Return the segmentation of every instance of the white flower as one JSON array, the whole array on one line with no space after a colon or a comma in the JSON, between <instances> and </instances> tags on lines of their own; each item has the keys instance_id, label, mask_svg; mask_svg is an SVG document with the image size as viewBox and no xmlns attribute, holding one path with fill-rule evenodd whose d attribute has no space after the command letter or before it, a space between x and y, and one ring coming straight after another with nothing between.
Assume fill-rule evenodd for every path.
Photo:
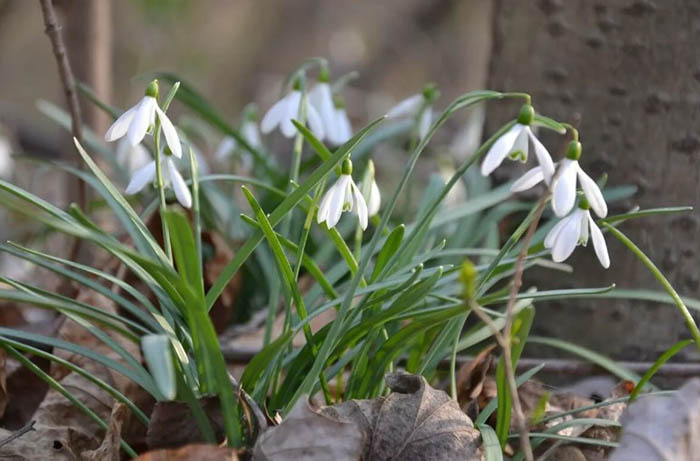
<instances>
[{"instance_id":1,"label":"white flower","mask_svg":"<svg viewBox=\"0 0 700 461\"><path fill-rule=\"evenodd\" d=\"M490 175L503 161L508 156L515 159L519 158L525 161L527 160L530 141L534 145L536 157L541 168L536 174L541 174L547 185L549 185L554 174L554 165L549 153L542 143L536 137L528 124L517 123L496 140L487 153L481 166L481 173L484 177ZM531 171L527 173L534 175L535 173Z\"/></svg>"},{"instance_id":2,"label":"white flower","mask_svg":"<svg viewBox=\"0 0 700 461\"><path fill-rule=\"evenodd\" d=\"M359 187L366 202L368 214L368 218L377 214L380 208L381 202L381 198L380 191L377 185L374 177L375 173L373 160L372 162L371 158L368 162L367 169Z\"/></svg>"},{"instance_id":3,"label":"white flower","mask_svg":"<svg viewBox=\"0 0 700 461\"><path fill-rule=\"evenodd\" d=\"M395 106L387 112L386 117L391 118L416 117L421 110L418 122L418 136L421 141L427 134L431 125L433 113L432 108L428 103L428 101L423 93L419 93L411 96L401 101Z\"/></svg>"},{"instance_id":4,"label":"white flower","mask_svg":"<svg viewBox=\"0 0 700 461\"><path fill-rule=\"evenodd\" d=\"M326 130L328 141L333 145L339 146L345 143L352 138L352 127L344 106L341 101L333 107L333 116Z\"/></svg>"},{"instance_id":5,"label":"white flower","mask_svg":"<svg viewBox=\"0 0 700 461\"><path fill-rule=\"evenodd\" d=\"M126 136L130 144L134 147L140 143L149 129L154 125L156 116L157 116L161 124L166 141L169 148L176 157L180 158L182 154L180 142L176 129L167 116L160 108L157 103L158 89L157 81L154 80L147 88L145 96L134 106L126 111L110 126L105 135L105 140L111 142Z\"/></svg>"},{"instance_id":6,"label":"white flower","mask_svg":"<svg viewBox=\"0 0 700 461\"><path fill-rule=\"evenodd\" d=\"M552 259L556 262L561 262L567 259L573 252L577 245L582 245L586 246L589 238L589 232L592 239L595 252L602 266L607 269L610 265L610 261L607 248L604 237L592 218L588 209L579 208L568 216L560 220L550 231L547 235L544 242L544 247L552 250Z\"/></svg>"},{"instance_id":7,"label":"white flower","mask_svg":"<svg viewBox=\"0 0 700 461\"><path fill-rule=\"evenodd\" d=\"M262 143L260 134L257 123L250 119L247 119L242 122L239 132L242 138L254 149L262 149ZM222 139L214 155L217 160L220 161L224 159L237 149L238 144L233 136L227 136Z\"/></svg>"},{"instance_id":8,"label":"white flower","mask_svg":"<svg viewBox=\"0 0 700 461\"><path fill-rule=\"evenodd\" d=\"M301 112L301 104L302 100L306 101L302 96L302 92L298 89L294 89L272 106L264 116L261 123L261 131L264 133L269 133L279 126L283 135L288 138L293 137L296 133L296 129L292 122L293 119L298 119ZM319 114L315 108L307 100L305 111L308 124L315 136L321 141L324 137L324 133L323 124Z\"/></svg>"},{"instance_id":9,"label":"white flower","mask_svg":"<svg viewBox=\"0 0 700 461\"><path fill-rule=\"evenodd\" d=\"M123 138L118 141L116 152L116 162L130 173L132 173L144 166L152 160L151 156L147 149L140 143L132 147L127 138Z\"/></svg>"},{"instance_id":10,"label":"white flower","mask_svg":"<svg viewBox=\"0 0 700 461\"><path fill-rule=\"evenodd\" d=\"M347 158L343 164L343 172L336 182L328 189L322 200L318 210L317 219L318 224L325 222L328 228L334 227L338 222L341 216L344 211L355 211L358 216L360 224L363 230L367 229L368 219L368 208L364 198L361 192L354 182L351 175L352 171L352 163Z\"/></svg>"},{"instance_id":11,"label":"white flower","mask_svg":"<svg viewBox=\"0 0 700 461\"><path fill-rule=\"evenodd\" d=\"M576 191L577 177L586 198L597 215L602 218L607 215L607 205L599 188L595 181L583 171L578 162L581 152L581 144L577 141L571 141L566 157L561 162L559 166L560 170L552 188L553 193L552 200L552 207L556 215L560 217L564 216L573 208L576 197Z\"/></svg>"},{"instance_id":12,"label":"white flower","mask_svg":"<svg viewBox=\"0 0 700 461\"><path fill-rule=\"evenodd\" d=\"M335 127L335 111L331 87L327 81L319 81L310 91L308 95L310 105L317 111L324 129L324 134L330 138L331 134Z\"/></svg>"},{"instance_id":13,"label":"white flower","mask_svg":"<svg viewBox=\"0 0 700 461\"><path fill-rule=\"evenodd\" d=\"M11 176L14 162L11 154L12 152L12 148L9 140L0 134L0 178L8 178Z\"/></svg>"},{"instance_id":14,"label":"white flower","mask_svg":"<svg viewBox=\"0 0 700 461\"><path fill-rule=\"evenodd\" d=\"M190 191L178 170L172 156L168 155L161 155L161 167L164 185L165 187L172 186L176 197L180 204L186 208L190 208L192 204L192 199ZM125 194L130 195L135 194L142 190L146 185L153 182L156 178L156 163L155 159L134 173L131 180L126 189Z\"/></svg>"}]
</instances>

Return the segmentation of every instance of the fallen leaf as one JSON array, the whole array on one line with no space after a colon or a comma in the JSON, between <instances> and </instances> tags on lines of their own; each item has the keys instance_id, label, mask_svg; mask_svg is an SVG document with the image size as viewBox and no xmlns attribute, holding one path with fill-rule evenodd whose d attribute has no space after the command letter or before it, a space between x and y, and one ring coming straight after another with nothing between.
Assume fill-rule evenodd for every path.
<instances>
[{"instance_id":1,"label":"fallen leaf","mask_svg":"<svg viewBox=\"0 0 700 461\"><path fill-rule=\"evenodd\" d=\"M96 450L85 451L81 454L81 458L85 461L120 461L120 448L122 427L127 418L128 412L128 407L122 403L117 403L112 410L109 426L102 443Z\"/></svg>"},{"instance_id":2,"label":"fallen leaf","mask_svg":"<svg viewBox=\"0 0 700 461\"><path fill-rule=\"evenodd\" d=\"M422 376L403 373L391 373L384 378L392 392L388 397L371 400L352 400L338 405L321 408L322 413L337 418L342 421L352 421L360 428L365 437L362 459L367 460L423 459L438 460L481 460L480 433L473 426L472 422L460 408L456 401L452 400L445 392L432 388Z\"/></svg>"},{"instance_id":3,"label":"fallen leaf","mask_svg":"<svg viewBox=\"0 0 700 461\"><path fill-rule=\"evenodd\" d=\"M648 396L641 398L629 406L622 419L623 427L619 448L614 449L609 461L630 461L634 460L657 461L673 460L678 461L697 461L700 454L700 379L695 378L689 381L671 396Z\"/></svg>"},{"instance_id":4,"label":"fallen leaf","mask_svg":"<svg viewBox=\"0 0 700 461\"><path fill-rule=\"evenodd\" d=\"M297 403L287 417L280 425L270 429L260 435L256 443L253 454L253 461L278 461L298 459L309 461L348 460L359 459L363 449L364 437L357 425L351 422L345 422L313 410L309 405L306 398L302 398Z\"/></svg>"},{"instance_id":5,"label":"fallen leaf","mask_svg":"<svg viewBox=\"0 0 700 461\"><path fill-rule=\"evenodd\" d=\"M151 450L182 447L186 445L202 443L205 441L188 405L181 402L173 401L169 402L157 402L150 417L150 422L147 432L147 446ZM199 400L203 411L208 415L217 439L221 441L224 437L224 426L218 398L214 397L204 397Z\"/></svg>"},{"instance_id":6,"label":"fallen leaf","mask_svg":"<svg viewBox=\"0 0 700 461\"><path fill-rule=\"evenodd\" d=\"M479 403L479 399L484 388L488 372L492 365L493 359L491 353L497 345L493 344L484 349L480 352L471 360L460 367L457 377L457 388L458 402L468 415L469 414L468 407Z\"/></svg>"},{"instance_id":7,"label":"fallen leaf","mask_svg":"<svg viewBox=\"0 0 700 461\"><path fill-rule=\"evenodd\" d=\"M236 449L225 447L219 447L215 445L195 444L176 449L166 449L156 450L145 453L134 459L134 461L238 461L239 459Z\"/></svg>"}]
</instances>

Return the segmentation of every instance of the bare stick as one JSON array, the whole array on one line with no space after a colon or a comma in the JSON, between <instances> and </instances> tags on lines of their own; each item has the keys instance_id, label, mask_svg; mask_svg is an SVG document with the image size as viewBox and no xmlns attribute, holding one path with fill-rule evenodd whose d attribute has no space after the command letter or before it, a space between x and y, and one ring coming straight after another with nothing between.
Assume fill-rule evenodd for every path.
<instances>
[{"instance_id":1,"label":"bare stick","mask_svg":"<svg viewBox=\"0 0 700 461\"><path fill-rule=\"evenodd\" d=\"M23 427L16 431L6 438L0 441L0 448L8 444L14 440L31 431L34 430L35 421L31 421Z\"/></svg>"},{"instance_id":2,"label":"bare stick","mask_svg":"<svg viewBox=\"0 0 700 461\"><path fill-rule=\"evenodd\" d=\"M71 128L72 134L81 144L83 143L82 130L82 121L80 107L78 101L75 79L68 58L65 45L61 31L62 27L58 24L54 8L51 0L40 0L45 26L45 31L51 42L53 51L57 64L62 85L71 117ZM78 202L81 209L85 210L87 201L87 191L85 182L78 177ZM78 162L78 168L83 168L82 162Z\"/></svg>"}]
</instances>

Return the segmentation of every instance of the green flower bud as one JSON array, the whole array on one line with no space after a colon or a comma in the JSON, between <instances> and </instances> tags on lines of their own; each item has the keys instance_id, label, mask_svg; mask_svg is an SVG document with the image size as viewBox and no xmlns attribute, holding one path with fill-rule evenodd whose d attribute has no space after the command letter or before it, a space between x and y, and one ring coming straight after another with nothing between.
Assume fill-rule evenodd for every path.
<instances>
[{"instance_id":1,"label":"green flower bud","mask_svg":"<svg viewBox=\"0 0 700 461\"><path fill-rule=\"evenodd\" d=\"M345 105L343 97L339 94L335 94L334 93L333 98L334 107L338 109L344 109Z\"/></svg>"},{"instance_id":2,"label":"green flower bud","mask_svg":"<svg viewBox=\"0 0 700 461\"><path fill-rule=\"evenodd\" d=\"M532 105L528 104L524 104L521 108L518 115L517 120L518 123L524 125L531 125L535 115L535 111Z\"/></svg>"},{"instance_id":3,"label":"green flower bud","mask_svg":"<svg viewBox=\"0 0 700 461\"><path fill-rule=\"evenodd\" d=\"M153 81L149 83L145 92L145 96L149 96L157 99L159 95L159 86L158 81L159 80L155 79Z\"/></svg>"},{"instance_id":4,"label":"green flower bud","mask_svg":"<svg viewBox=\"0 0 700 461\"><path fill-rule=\"evenodd\" d=\"M318 81L322 83L329 83L330 81L330 75L329 68L325 65L320 68L319 74Z\"/></svg>"},{"instance_id":5,"label":"green flower bud","mask_svg":"<svg viewBox=\"0 0 700 461\"><path fill-rule=\"evenodd\" d=\"M459 278L463 288L462 292L465 299L473 299L476 291L476 281L478 274L478 272L475 265L467 258L463 263L459 274Z\"/></svg>"},{"instance_id":6,"label":"green flower bud","mask_svg":"<svg viewBox=\"0 0 700 461\"><path fill-rule=\"evenodd\" d=\"M439 96L439 92L436 85L433 83L428 83L424 88L422 91L423 96L426 101L431 102L435 100Z\"/></svg>"},{"instance_id":7,"label":"green flower bud","mask_svg":"<svg viewBox=\"0 0 700 461\"><path fill-rule=\"evenodd\" d=\"M302 88L302 82L300 77L298 77L294 79L293 86L292 85L293 90L295 90L300 91Z\"/></svg>"},{"instance_id":8,"label":"green flower bud","mask_svg":"<svg viewBox=\"0 0 700 461\"><path fill-rule=\"evenodd\" d=\"M353 170L352 161L349 159L351 158L347 158L343 161L341 171L343 175L351 175Z\"/></svg>"},{"instance_id":9,"label":"green flower bud","mask_svg":"<svg viewBox=\"0 0 700 461\"><path fill-rule=\"evenodd\" d=\"M569 143L568 149L566 154L566 158L576 161L581 157L582 146L580 142L576 140L574 140Z\"/></svg>"}]
</instances>

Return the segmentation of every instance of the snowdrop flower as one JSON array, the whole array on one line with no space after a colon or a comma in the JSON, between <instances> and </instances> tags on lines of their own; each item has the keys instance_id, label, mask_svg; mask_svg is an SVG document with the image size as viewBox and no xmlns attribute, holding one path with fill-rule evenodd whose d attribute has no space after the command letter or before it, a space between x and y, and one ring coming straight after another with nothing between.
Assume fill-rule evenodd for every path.
<instances>
[{"instance_id":1,"label":"snowdrop flower","mask_svg":"<svg viewBox=\"0 0 700 461\"><path fill-rule=\"evenodd\" d=\"M177 132L174 126L166 115L160 108L157 101L158 95L158 84L157 80L153 80L148 86L145 92L145 96L134 106L126 111L110 126L105 135L105 140L111 142L126 136L130 144L135 147L142 141L145 135L154 125L156 116L157 116L161 124L166 141L169 148L176 157L180 158L182 154L181 146Z\"/></svg>"},{"instance_id":2,"label":"snowdrop flower","mask_svg":"<svg viewBox=\"0 0 700 461\"><path fill-rule=\"evenodd\" d=\"M116 153L116 159L117 163L127 170L129 173L133 173L137 170L144 166L152 160L151 156L147 149L140 143L133 147L126 138L121 138L117 144Z\"/></svg>"},{"instance_id":3,"label":"snowdrop flower","mask_svg":"<svg viewBox=\"0 0 700 461\"><path fill-rule=\"evenodd\" d=\"M161 167L164 186L166 187L171 185L177 199L183 207L190 208L192 204L192 199L191 194L183 178L179 172L168 148L166 148L161 156ZM126 189L125 194L130 195L140 192L148 183L153 183L156 178L156 162L154 160L141 168L134 173Z\"/></svg>"},{"instance_id":4,"label":"snowdrop flower","mask_svg":"<svg viewBox=\"0 0 700 461\"><path fill-rule=\"evenodd\" d=\"M380 208L381 200L380 191L375 180L375 170L373 161L370 159L368 162L367 169L360 185L360 189L367 205L368 217L371 217L377 214Z\"/></svg>"},{"instance_id":5,"label":"snowdrop flower","mask_svg":"<svg viewBox=\"0 0 700 461\"><path fill-rule=\"evenodd\" d=\"M355 211L358 216L360 224L363 230L367 229L368 219L368 209L364 197L352 179L352 163L350 159L345 159L342 166L342 173L338 179L327 191L320 204L317 216L317 223L325 222L328 228L334 227L338 222L341 216L344 211Z\"/></svg>"},{"instance_id":6,"label":"snowdrop flower","mask_svg":"<svg viewBox=\"0 0 700 461\"><path fill-rule=\"evenodd\" d=\"M11 176L14 162L11 154L12 152L12 148L9 140L0 133L0 178L8 178Z\"/></svg>"},{"instance_id":7,"label":"snowdrop flower","mask_svg":"<svg viewBox=\"0 0 700 461\"><path fill-rule=\"evenodd\" d=\"M481 166L481 174L488 177L503 161L507 157L516 160L527 161L530 141L534 145L536 157L541 168L541 173L546 184L549 185L554 174L554 164L548 151L533 133L530 126L534 118L535 113L532 105L524 104L521 109L517 119L517 123L496 140L487 153Z\"/></svg>"},{"instance_id":8,"label":"snowdrop flower","mask_svg":"<svg viewBox=\"0 0 700 461\"><path fill-rule=\"evenodd\" d=\"M313 105L308 103L308 98L304 98L301 89L301 84L298 79L294 85L293 90L273 105L264 116L261 125L261 131L266 134L272 132L278 125L284 137L291 138L296 134L296 129L292 122L293 119L299 119L299 115L303 109L306 114L307 122L312 131L319 140L324 139L324 130L320 115ZM304 101L305 107L300 107Z\"/></svg>"},{"instance_id":9,"label":"snowdrop flower","mask_svg":"<svg viewBox=\"0 0 700 461\"><path fill-rule=\"evenodd\" d=\"M386 118L393 118L414 117L418 116L417 124L419 140L422 140L427 134L431 125L433 116L432 103L437 97L438 93L436 87L431 84L425 87L422 93L413 95L401 101L386 114Z\"/></svg>"},{"instance_id":10,"label":"snowdrop flower","mask_svg":"<svg viewBox=\"0 0 700 461\"><path fill-rule=\"evenodd\" d=\"M250 109L246 114L240 126L239 131L240 136L253 148L259 150L263 147L261 138L257 122L257 116L254 110ZM223 138L214 155L218 161L222 161L238 148L238 144L234 137L227 136Z\"/></svg>"},{"instance_id":11,"label":"snowdrop flower","mask_svg":"<svg viewBox=\"0 0 700 461\"><path fill-rule=\"evenodd\" d=\"M593 242L593 246L596 254L602 266L607 269L610 265L610 260L605 240L602 233L592 218L590 214L588 201L585 198L581 200L578 209L566 217L560 220L550 231L547 235L544 242L544 247L552 250L552 259L556 262L561 262L567 259L573 252L577 245L581 245L586 246L589 238L589 232Z\"/></svg>"},{"instance_id":12,"label":"snowdrop flower","mask_svg":"<svg viewBox=\"0 0 700 461\"><path fill-rule=\"evenodd\" d=\"M334 100L333 117L326 131L327 137L330 143L337 146L344 144L352 138L352 127L346 111L344 102L340 96L336 96Z\"/></svg>"},{"instance_id":13,"label":"snowdrop flower","mask_svg":"<svg viewBox=\"0 0 700 461\"><path fill-rule=\"evenodd\" d=\"M576 196L576 191L577 177L586 198L591 207L598 216L602 218L607 215L607 205L599 188L595 181L583 171L578 162L581 155L581 143L576 140L570 142L566 157L561 162L559 167L560 171L553 185L552 207L556 215L560 217L564 216L573 208Z\"/></svg>"}]
</instances>

